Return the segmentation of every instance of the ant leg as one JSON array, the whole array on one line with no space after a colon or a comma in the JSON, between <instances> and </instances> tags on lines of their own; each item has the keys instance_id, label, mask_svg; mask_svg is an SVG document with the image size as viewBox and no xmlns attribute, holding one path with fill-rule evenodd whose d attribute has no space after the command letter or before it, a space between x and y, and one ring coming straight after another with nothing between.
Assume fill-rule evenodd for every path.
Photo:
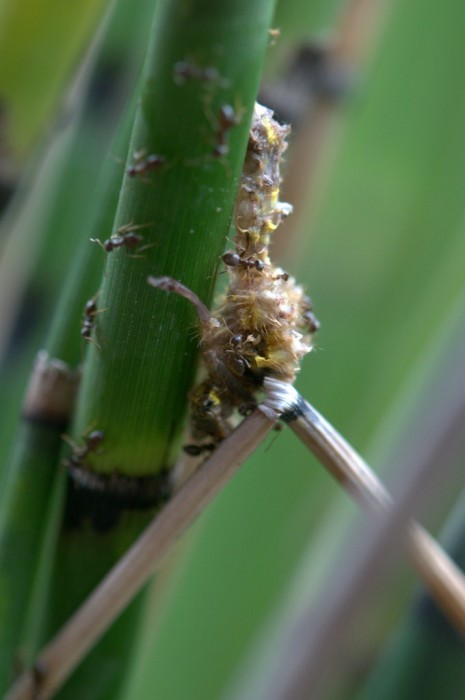
<instances>
[{"instance_id":1,"label":"ant leg","mask_svg":"<svg viewBox=\"0 0 465 700\"><path fill-rule=\"evenodd\" d=\"M209 310L195 293L180 282L170 277L158 277L149 276L147 279L148 284L156 288L158 288L168 292L173 292L185 298L193 304L202 323L208 323L211 318L211 314Z\"/></svg>"}]
</instances>

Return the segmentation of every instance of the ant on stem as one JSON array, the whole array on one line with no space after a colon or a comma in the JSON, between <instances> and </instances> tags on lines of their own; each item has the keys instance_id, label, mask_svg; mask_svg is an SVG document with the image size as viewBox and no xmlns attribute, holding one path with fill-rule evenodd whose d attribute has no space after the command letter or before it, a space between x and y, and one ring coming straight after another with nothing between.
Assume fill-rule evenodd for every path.
<instances>
[{"instance_id":1,"label":"ant on stem","mask_svg":"<svg viewBox=\"0 0 465 700\"><path fill-rule=\"evenodd\" d=\"M153 246L153 243L145 245L139 248L138 247L144 240L142 235L136 232L138 229L150 227L153 224L146 224L134 225L131 223L117 229L116 233L111 235L111 237L102 242L100 239L91 238L90 241L97 244L107 253L119 248L124 248L128 251L135 251L137 248L137 254Z\"/></svg>"},{"instance_id":2,"label":"ant on stem","mask_svg":"<svg viewBox=\"0 0 465 700\"><path fill-rule=\"evenodd\" d=\"M178 85L184 85L188 80L198 81L205 83L217 83L220 79L220 75L218 70L212 66L203 67L192 62L184 61L177 61L173 67L173 76L174 82Z\"/></svg>"},{"instance_id":3,"label":"ant on stem","mask_svg":"<svg viewBox=\"0 0 465 700\"><path fill-rule=\"evenodd\" d=\"M86 302L84 309L83 319L81 323L81 329L80 333L83 339L95 343L98 349L101 349L97 342L92 338L92 334L95 324L95 317L98 313L102 313L106 309L98 309L95 299L94 297Z\"/></svg>"},{"instance_id":4,"label":"ant on stem","mask_svg":"<svg viewBox=\"0 0 465 700\"><path fill-rule=\"evenodd\" d=\"M144 149L140 151L134 152L134 163L127 168L126 172L129 177L134 177L138 175L145 175L158 169L166 163L166 157L156 154L151 154L144 158L146 152Z\"/></svg>"},{"instance_id":5,"label":"ant on stem","mask_svg":"<svg viewBox=\"0 0 465 700\"><path fill-rule=\"evenodd\" d=\"M242 113L239 109L237 113L232 106L224 103L220 108L217 123L217 127L215 135L216 142L212 152L212 156L219 158L226 156L229 152L228 136L230 131L236 126L238 126L242 118Z\"/></svg>"},{"instance_id":6,"label":"ant on stem","mask_svg":"<svg viewBox=\"0 0 465 700\"><path fill-rule=\"evenodd\" d=\"M100 430L93 430L86 435L83 435L84 444L78 446L68 435L62 435L62 438L69 444L72 449L71 457L64 463L68 466L78 468L82 468L84 459L88 456L89 453L97 453L98 449L104 438L104 433Z\"/></svg>"},{"instance_id":7,"label":"ant on stem","mask_svg":"<svg viewBox=\"0 0 465 700\"><path fill-rule=\"evenodd\" d=\"M242 258L239 254L233 251L227 251L220 257L226 266L235 268L240 266L250 270L255 269L260 272L264 271L265 263L259 258L249 257L246 259Z\"/></svg>"}]
</instances>

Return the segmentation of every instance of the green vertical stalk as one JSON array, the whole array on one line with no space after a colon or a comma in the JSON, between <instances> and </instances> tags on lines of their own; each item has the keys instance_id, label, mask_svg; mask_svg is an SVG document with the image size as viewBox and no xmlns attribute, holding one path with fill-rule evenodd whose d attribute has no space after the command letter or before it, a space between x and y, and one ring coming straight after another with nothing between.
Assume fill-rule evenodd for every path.
<instances>
[{"instance_id":1,"label":"green vertical stalk","mask_svg":"<svg viewBox=\"0 0 465 700\"><path fill-rule=\"evenodd\" d=\"M166 489L165 474L172 464L196 357L195 318L187 303L160 293L147 285L147 275L170 274L193 288L207 302L211 299L217 265L228 232L268 35L274 3L263 0L252 5L244 0L215 3L202 0L191 2L165 0L157 9L139 108L132 136L127 167L141 170L145 158L157 154L163 162L158 168L134 175L126 172L112 230L101 231L102 240L119 231L122 236L132 225L143 238L140 253L118 248L107 253L104 278L95 301L97 305L72 434L76 444L82 448L89 430L101 430L104 438L97 449L70 463L76 483L70 480L62 533L59 541L50 598L49 627L51 632L62 624L151 517ZM131 614L127 610L65 687L62 697L115 697L131 647L140 609L136 600ZM221 132L220 110L223 105L234 106L237 123ZM222 157L214 153L221 145Z\"/></svg>"},{"instance_id":2,"label":"green vertical stalk","mask_svg":"<svg viewBox=\"0 0 465 700\"><path fill-rule=\"evenodd\" d=\"M163 2L157 15L141 101L131 142L130 153L158 154L166 160L157 170L137 177L125 177L113 230L132 224L143 226L144 243L153 245L135 260L121 250L111 252L98 301L101 311L96 318L95 344L90 349L78 407L74 433L76 441L91 424L104 432L105 438L99 453L89 456L89 464L100 473L147 476L171 466L170 452L181 423L196 352L196 341L192 338L196 318L191 308L182 300L160 294L147 285L146 276L164 274L179 278L207 302L211 299L219 257L227 235L265 48L273 3L267 0L252 4L242 0L217 3L201 0L188 4L181 2ZM226 134L229 150L224 158L215 158L213 152L218 143L219 111L224 104L235 105L239 123ZM186 63L186 78L179 63Z\"/></svg>"},{"instance_id":3,"label":"green vertical stalk","mask_svg":"<svg viewBox=\"0 0 465 700\"><path fill-rule=\"evenodd\" d=\"M66 166L62 175L62 182L48 217L63 240L61 249L61 268L67 261L72 271L66 274L67 287L56 297L58 303L51 329L45 343L47 368L69 369L72 388L76 385L74 368L81 362L85 344L79 332L84 301L94 293L100 283L103 257L94 255L88 238L93 234L98 236L102 226L111 225L122 171L109 159L102 171L102 163L121 111L121 90L125 91L137 68L137 55L132 57L134 41L143 31L149 6L146 2L136 14L131 9L131 17L124 22L125 34L121 32L121 18L110 23L101 54L93 72L86 104L68 149ZM32 594L42 546L42 537L49 527L46 522L52 493L56 490L56 479L63 475L57 466L63 443L62 436L70 416L74 397L70 395L66 406L47 412L26 399L21 421L7 467L0 508L0 588L3 603L0 607L0 689L4 690L9 683L16 668L27 661L34 649L38 623L43 611L32 609L44 598L38 589ZM110 90L96 100L95 85L109 79L108 65L113 67ZM53 258L54 248L49 235L45 237L44 260ZM80 217L63 210L63 198L80 208ZM97 190L101 192L99 204L92 208L88 206L89 194ZM123 137L118 144L126 150L129 130L127 125L122 127ZM48 384L50 406L59 399L60 387L55 394ZM110 191L113 198L109 200L109 179L113 179ZM43 565L41 579L48 569ZM36 392L35 399L41 398L41 394ZM100 162L94 162L100 153ZM109 116L111 108L116 113Z\"/></svg>"}]
</instances>

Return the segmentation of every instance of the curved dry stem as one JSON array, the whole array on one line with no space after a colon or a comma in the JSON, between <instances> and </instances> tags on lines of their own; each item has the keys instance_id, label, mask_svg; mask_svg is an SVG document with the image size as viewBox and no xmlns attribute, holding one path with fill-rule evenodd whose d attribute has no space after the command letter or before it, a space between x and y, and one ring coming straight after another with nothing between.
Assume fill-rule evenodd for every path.
<instances>
[{"instance_id":1,"label":"curved dry stem","mask_svg":"<svg viewBox=\"0 0 465 700\"><path fill-rule=\"evenodd\" d=\"M35 668L41 669L40 682L41 699L49 698L59 688L82 658L130 601L154 571L160 567L164 557L182 534L264 439L280 415L350 494L363 506L381 516L389 516L383 531L384 538L398 532L405 538L413 564L438 604L461 632L465 634L465 577L440 546L420 525L408 519L407 514L394 507L391 497L381 482L362 459L331 425L287 383L267 378L264 383L267 400L220 444L214 453L173 498L77 612L39 655ZM31 670L21 676L6 696L6 700L31 700L37 690L37 671Z\"/></svg>"},{"instance_id":2,"label":"curved dry stem","mask_svg":"<svg viewBox=\"0 0 465 700\"><path fill-rule=\"evenodd\" d=\"M246 459L258 446L273 427L273 423L262 411L258 410L243 421L234 433L224 440L212 456L163 509L153 522L62 629L43 650L36 661L35 668L23 674L17 681L6 696L6 700L33 700L38 690L42 700L51 697L61 686L80 661L140 589L147 580L161 565L164 557L187 528L218 493ZM37 669L41 669L39 689Z\"/></svg>"},{"instance_id":3,"label":"curved dry stem","mask_svg":"<svg viewBox=\"0 0 465 700\"><path fill-rule=\"evenodd\" d=\"M299 395L296 405L296 411L288 416L287 423L307 447L313 452L345 490L350 493L359 504L373 513L384 517L389 516L386 522L386 529L392 519L402 522L402 533L408 547L410 558L418 574L439 606L461 633L465 635L465 577L463 573L436 541L419 525L409 519L410 503L395 506L389 493L381 481L366 463L333 427L307 402ZM271 387L276 380L265 379L265 386Z\"/></svg>"},{"instance_id":4,"label":"curved dry stem","mask_svg":"<svg viewBox=\"0 0 465 700\"><path fill-rule=\"evenodd\" d=\"M207 307L193 291L174 278L166 276L159 277L149 276L147 279L148 284L155 288L162 289L163 291L175 293L187 299L194 307L202 323L208 323L211 317L211 313Z\"/></svg>"}]
</instances>

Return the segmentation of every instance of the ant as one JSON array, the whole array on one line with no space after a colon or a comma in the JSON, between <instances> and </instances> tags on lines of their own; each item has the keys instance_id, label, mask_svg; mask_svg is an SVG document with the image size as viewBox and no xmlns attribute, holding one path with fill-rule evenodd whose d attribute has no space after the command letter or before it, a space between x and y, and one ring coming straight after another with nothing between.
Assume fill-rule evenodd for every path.
<instances>
[{"instance_id":1,"label":"ant","mask_svg":"<svg viewBox=\"0 0 465 700\"><path fill-rule=\"evenodd\" d=\"M229 267L237 267L241 266L247 269L255 269L260 272L264 270L265 264L261 259L257 258L250 257L246 259L241 258L239 254L233 251L228 251L222 255L221 258L225 265Z\"/></svg>"},{"instance_id":2,"label":"ant","mask_svg":"<svg viewBox=\"0 0 465 700\"><path fill-rule=\"evenodd\" d=\"M185 445L184 444L183 449L186 454L193 457L197 456L201 456L204 452L212 452L217 446L213 443L206 444L199 445L195 444L191 444Z\"/></svg>"},{"instance_id":3,"label":"ant","mask_svg":"<svg viewBox=\"0 0 465 700\"><path fill-rule=\"evenodd\" d=\"M304 322L308 329L311 334L315 333L319 330L321 325L319 321L316 317L313 312L313 303L308 295L305 299L305 303L302 315Z\"/></svg>"},{"instance_id":4,"label":"ant","mask_svg":"<svg viewBox=\"0 0 465 700\"><path fill-rule=\"evenodd\" d=\"M68 460L66 460L66 465L72 467L78 468L83 466L83 460L87 457L89 453L96 453L104 438L104 434L103 431L97 430L93 430L87 435L83 437L84 441L84 445L76 445L68 436L64 435L61 437L72 447L72 453Z\"/></svg>"},{"instance_id":5,"label":"ant","mask_svg":"<svg viewBox=\"0 0 465 700\"><path fill-rule=\"evenodd\" d=\"M214 83L219 81L220 75L218 71L215 67L202 67L198 65L184 61L177 61L173 67L173 77L176 84L182 85L189 80L197 80L204 83Z\"/></svg>"},{"instance_id":6,"label":"ant","mask_svg":"<svg viewBox=\"0 0 465 700\"><path fill-rule=\"evenodd\" d=\"M127 168L126 172L129 177L134 177L137 175L144 175L157 169L164 165L167 159L163 156L155 154L151 154L144 158L145 150L134 152L134 157L135 163Z\"/></svg>"},{"instance_id":7,"label":"ant","mask_svg":"<svg viewBox=\"0 0 465 700\"><path fill-rule=\"evenodd\" d=\"M84 320L82 321L81 332L81 336L86 340L91 340L91 333L94 326L94 317L97 312L97 306L95 300L91 299L86 302L84 310Z\"/></svg>"},{"instance_id":8,"label":"ant","mask_svg":"<svg viewBox=\"0 0 465 700\"><path fill-rule=\"evenodd\" d=\"M220 107L217 127L215 135L216 141L215 145L213 149L212 156L220 158L226 156L229 152L228 135L229 131L240 123L242 116L242 112L236 113L232 105L225 104Z\"/></svg>"},{"instance_id":9,"label":"ant","mask_svg":"<svg viewBox=\"0 0 465 700\"><path fill-rule=\"evenodd\" d=\"M128 250L132 250L136 248L139 244L143 242L143 236L129 230L126 234L113 236L105 241L104 240L103 246L106 252L110 252L115 249L124 246Z\"/></svg>"},{"instance_id":10,"label":"ant","mask_svg":"<svg viewBox=\"0 0 465 700\"><path fill-rule=\"evenodd\" d=\"M106 309L102 309L98 310L96 302L94 297L86 302L84 309L84 316L83 320L81 324L81 335L84 339L95 343L100 350L100 347L91 336L95 323L95 316Z\"/></svg>"},{"instance_id":11,"label":"ant","mask_svg":"<svg viewBox=\"0 0 465 700\"><path fill-rule=\"evenodd\" d=\"M98 239L90 238L91 242L97 243L107 253L112 251L115 249L124 247L128 251L135 250L144 240L142 235L135 232L137 229L144 228L152 225L150 224L146 224L138 225L128 224L121 227L110 238L105 240L103 243ZM149 244L138 249L139 252L153 246L155 244Z\"/></svg>"},{"instance_id":12,"label":"ant","mask_svg":"<svg viewBox=\"0 0 465 700\"><path fill-rule=\"evenodd\" d=\"M307 324L308 329L312 334L317 332L320 328L320 323L312 311L308 310L308 311L304 312L303 316L306 326Z\"/></svg>"}]
</instances>

